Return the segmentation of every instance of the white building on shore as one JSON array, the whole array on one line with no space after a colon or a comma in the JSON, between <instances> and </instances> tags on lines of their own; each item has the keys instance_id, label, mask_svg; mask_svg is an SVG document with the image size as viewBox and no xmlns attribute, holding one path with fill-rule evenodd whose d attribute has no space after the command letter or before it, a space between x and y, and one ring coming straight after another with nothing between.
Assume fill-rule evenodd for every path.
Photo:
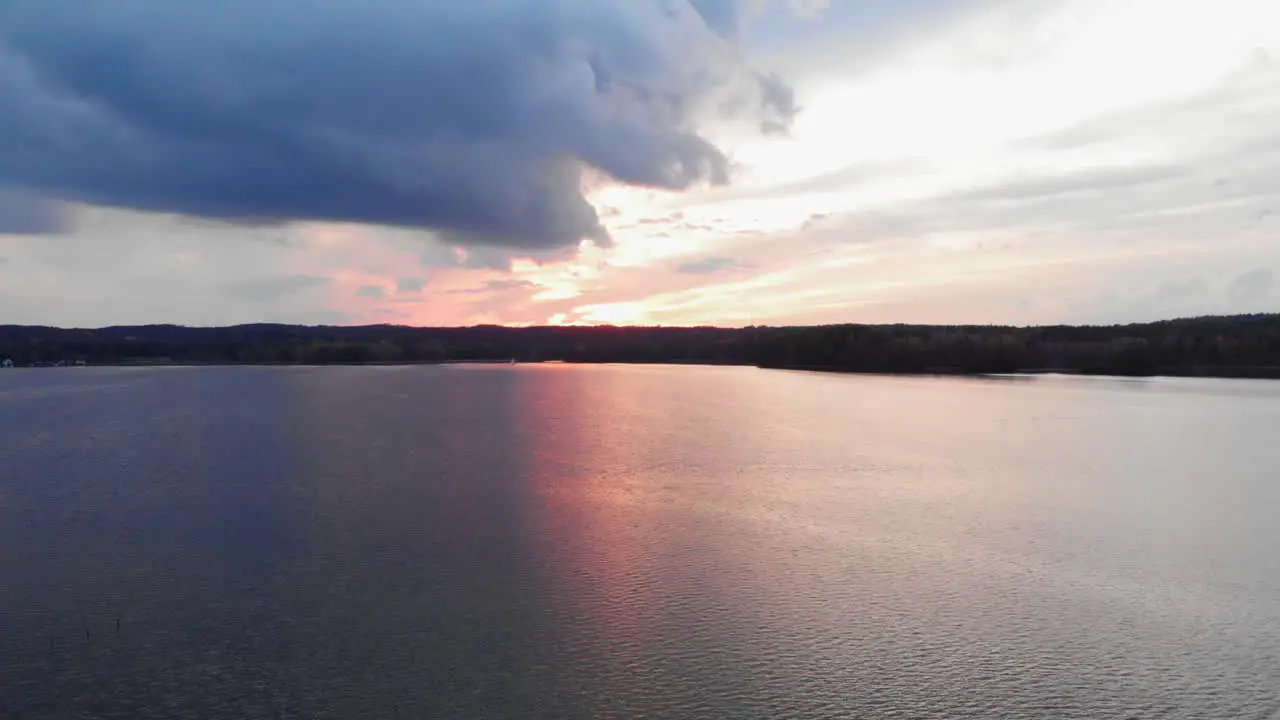
<instances>
[{"instance_id":1,"label":"white building on shore","mask_svg":"<svg viewBox=\"0 0 1280 720\"><path fill-rule=\"evenodd\" d=\"M15 365L11 359L6 358L4 359L0 359L0 368L11 368Z\"/></svg>"}]
</instances>

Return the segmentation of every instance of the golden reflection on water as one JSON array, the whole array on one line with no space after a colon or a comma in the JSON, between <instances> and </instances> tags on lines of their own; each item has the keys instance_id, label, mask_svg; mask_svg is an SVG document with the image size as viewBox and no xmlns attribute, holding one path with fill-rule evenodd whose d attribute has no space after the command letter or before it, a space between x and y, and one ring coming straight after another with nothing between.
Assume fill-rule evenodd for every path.
<instances>
[{"instance_id":1,"label":"golden reflection on water","mask_svg":"<svg viewBox=\"0 0 1280 720\"><path fill-rule=\"evenodd\" d=\"M639 450L639 436L618 418L635 412L622 388L608 386L628 380L609 376L588 377L564 366L524 369L517 406L522 426L543 428L536 444L528 449L526 481L533 490L529 510L540 536L548 569L547 580L556 586L551 595L564 606L563 615L573 621L561 638L563 642L590 644L596 652L596 661L616 667L611 678L634 677L644 660L637 654L644 648L650 615L656 607L652 586L644 582L658 570L661 537L652 533L648 484L654 480L629 460ZM598 403L604 397L617 402Z\"/></svg>"}]
</instances>

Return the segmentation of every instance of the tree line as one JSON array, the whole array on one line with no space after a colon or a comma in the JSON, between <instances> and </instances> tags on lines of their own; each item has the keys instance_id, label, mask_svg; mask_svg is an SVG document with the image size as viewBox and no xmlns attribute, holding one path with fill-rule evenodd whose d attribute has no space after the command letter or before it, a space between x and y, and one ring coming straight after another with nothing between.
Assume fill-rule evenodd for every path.
<instances>
[{"instance_id":1,"label":"tree line","mask_svg":"<svg viewBox=\"0 0 1280 720\"><path fill-rule=\"evenodd\" d=\"M1131 325L1014 327L996 326L872 325L851 324L793 327L506 327L424 328L388 325L348 327L259 324L212 328L160 325L73 329L32 326L0 326L0 360L9 359L18 367L63 364L336 364L498 361L539 362L704 363L842 371L897 373L1000 373L1047 371L1124 375L1190 375L1280 377L1280 313L1186 319Z\"/></svg>"}]
</instances>

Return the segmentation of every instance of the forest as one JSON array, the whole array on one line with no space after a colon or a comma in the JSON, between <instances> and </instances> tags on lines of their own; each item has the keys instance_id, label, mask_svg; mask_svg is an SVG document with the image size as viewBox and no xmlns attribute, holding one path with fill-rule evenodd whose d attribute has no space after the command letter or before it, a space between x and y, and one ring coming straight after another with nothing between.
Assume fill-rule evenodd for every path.
<instances>
[{"instance_id":1,"label":"forest","mask_svg":"<svg viewBox=\"0 0 1280 720\"><path fill-rule=\"evenodd\" d=\"M690 363L880 373L986 374L1024 372L1059 372L1137 376L1160 375L1280 378L1280 313L1192 318L1130 325L1012 327L1008 326L860 325L722 328L712 327L508 327L308 326L257 324L210 328L158 325L71 329L36 326L0 326L0 361L7 359L17 366L185 364L347 364L477 362Z\"/></svg>"}]
</instances>

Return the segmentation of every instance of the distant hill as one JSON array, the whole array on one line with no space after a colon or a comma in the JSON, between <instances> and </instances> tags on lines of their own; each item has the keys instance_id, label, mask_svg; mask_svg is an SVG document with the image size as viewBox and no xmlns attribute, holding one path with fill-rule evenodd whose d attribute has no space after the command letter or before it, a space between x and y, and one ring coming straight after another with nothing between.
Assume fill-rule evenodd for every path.
<instances>
[{"instance_id":1,"label":"distant hill","mask_svg":"<svg viewBox=\"0 0 1280 720\"><path fill-rule=\"evenodd\" d=\"M913 373L991 373L1049 371L1129 375L1185 375L1280 377L1280 313L1192 318L1131 325L1014 327L998 326L863 325L724 328L706 327L506 327L426 328L386 325L348 327L259 324L204 328L170 325L118 326L94 329L66 329L37 326L0 326L0 359L9 358L18 366L67 364L338 364L483 361L490 360L651 363L704 363L864 372Z\"/></svg>"}]
</instances>

